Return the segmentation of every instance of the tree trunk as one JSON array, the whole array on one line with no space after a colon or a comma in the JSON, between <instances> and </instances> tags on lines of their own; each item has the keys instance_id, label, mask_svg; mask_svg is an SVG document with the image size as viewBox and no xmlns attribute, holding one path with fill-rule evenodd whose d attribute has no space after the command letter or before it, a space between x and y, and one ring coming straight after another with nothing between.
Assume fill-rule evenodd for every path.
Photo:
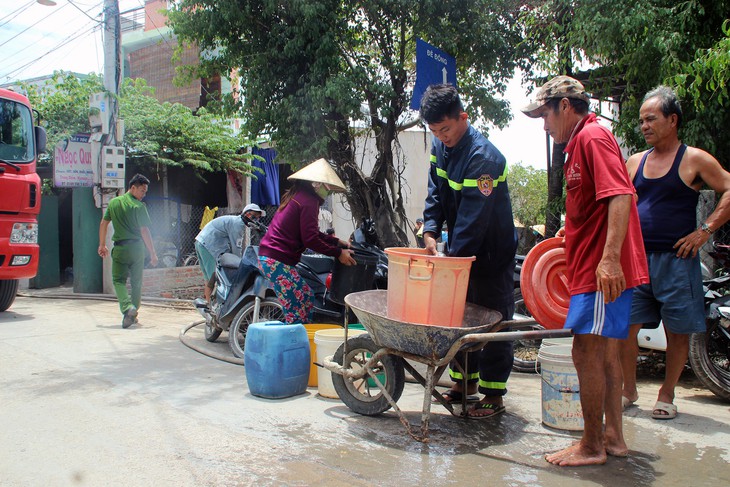
<instances>
[{"instance_id":1,"label":"tree trunk","mask_svg":"<svg viewBox=\"0 0 730 487\"><path fill-rule=\"evenodd\" d=\"M545 237L553 237L561 227L561 215L564 210L563 200L564 171L565 155L563 151L566 145L553 143L552 158L549 177Z\"/></svg>"},{"instance_id":2,"label":"tree trunk","mask_svg":"<svg viewBox=\"0 0 730 487\"><path fill-rule=\"evenodd\" d=\"M394 128L382 130L376 135L377 153L375 164L369 176L364 173L355 161L354 152L354 143L348 123L344 119L337 122L338 139L330 144L329 151L331 158L335 161L338 174L348 187L346 198L356 226L365 218L371 218L375 223L380 247L408 246L408 238L405 228L406 217L400 190L401 186L398 173L394 170L392 148L396 133Z\"/></svg>"}]
</instances>

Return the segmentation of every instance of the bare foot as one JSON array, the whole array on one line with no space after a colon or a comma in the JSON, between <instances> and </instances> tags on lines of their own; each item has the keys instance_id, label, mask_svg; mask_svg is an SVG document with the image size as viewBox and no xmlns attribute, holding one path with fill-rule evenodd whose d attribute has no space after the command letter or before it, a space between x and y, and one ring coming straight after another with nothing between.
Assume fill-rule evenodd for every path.
<instances>
[{"instance_id":1,"label":"bare foot","mask_svg":"<svg viewBox=\"0 0 730 487\"><path fill-rule=\"evenodd\" d=\"M618 457L628 457L628 448L623 438L623 437L616 439L611 437L607 431L604 437L604 445L606 453L611 456Z\"/></svg>"},{"instance_id":2,"label":"bare foot","mask_svg":"<svg viewBox=\"0 0 730 487\"><path fill-rule=\"evenodd\" d=\"M565 449L545 456L546 461L552 464L560 466L574 466L597 465L605 464L607 460L607 455L604 449L598 452L593 451L586 448L579 442Z\"/></svg>"},{"instance_id":3,"label":"bare foot","mask_svg":"<svg viewBox=\"0 0 730 487\"><path fill-rule=\"evenodd\" d=\"M618 457L628 457L628 449L626 445L610 445L606 442L605 449L606 453L611 456Z\"/></svg>"}]
</instances>

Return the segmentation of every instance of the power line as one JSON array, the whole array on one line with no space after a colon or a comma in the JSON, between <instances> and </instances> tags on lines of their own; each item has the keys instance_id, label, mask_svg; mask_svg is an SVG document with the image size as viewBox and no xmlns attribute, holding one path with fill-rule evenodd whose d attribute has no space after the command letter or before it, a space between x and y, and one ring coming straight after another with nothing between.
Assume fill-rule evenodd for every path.
<instances>
[{"instance_id":1,"label":"power line","mask_svg":"<svg viewBox=\"0 0 730 487\"><path fill-rule=\"evenodd\" d=\"M145 17L150 20L150 21L155 29L159 31L160 29L155 23L153 18L147 14L146 9L145 10ZM168 40L164 35L160 34L160 36L167 46L169 48L174 51L174 47L169 44ZM140 5L140 7L144 8L144 6L141 1L138 0L138 5Z\"/></svg>"},{"instance_id":2,"label":"power line","mask_svg":"<svg viewBox=\"0 0 730 487\"><path fill-rule=\"evenodd\" d=\"M13 75L34 64L40 61L45 57L72 42L80 38L87 36L100 26L101 22L82 12L94 23L89 29L88 24L67 37L54 47L45 53L27 62L23 60L19 62L26 62L18 68L14 68L6 65L6 61L15 56L29 47L33 47L33 43L28 43L23 49L14 52L0 64L7 69L12 69L3 76L9 81ZM46 19L52 15L59 13L61 8L65 7L65 5L55 9L46 16L16 35L11 40L17 40L19 36ZM102 2L98 2L89 8L89 11L97 9L101 6ZM1 46L11 41L5 41ZM80 8L74 4L71 4L78 9Z\"/></svg>"},{"instance_id":3,"label":"power line","mask_svg":"<svg viewBox=\"0 0 730 487\"><path fill-rule=\"evenodd\" d=\"M56 51L70 43L91 33L102 25L103 21L97 20L86 13L92 10L100 8L104 2L99 2L85 12L70 0L66 0L73 6L96 24L85 30L71 35L50 50L34 59L18 67L13 69L5 74L4 77L9 80L16 74L31 66ZM66 5L64 4L19 33L11 39L0 44L0 47L6 44L12 40L16 40L18 36L26 32L52 15L57 13ZM28 45L19 51L15 51L12 55L4 60L0 65L4 65L6 61L34 44L28 43ZM156 30L161 30L149 15L145 13L146 18L149 20ZM160 37L170 49L174 49L165 35ZM25 10L35 3L35 0L31 0L28 4L20 9ZM143 3L139 0L136 0L140 7L144 7ZM118 12L117 16L121 17L122 14L128 12Z\"/></svg>"},{"instance_id":4,"label":"power line","mask_svg":"<svg viewBox=\"0 0 730 487\"><path fill-rule=\"evenodd\" d=\"M92 17L88 15L88 13L84 11L70 0L67 0L69 4L70 4L79 11L87 17L93 21L98 22L102 22ZM97 8L99 4L96 4L98 5L89 9L90 10L93 8Z\"/></svg>"},{"instance_id":5,"label":"power line","mask_svg":"<svg viewBox=\"0 0 730 487\"><path fill-rule=\"evenodd\" d=\"M0 20L0 27L1 27L13 20L13 19L36 3L35 0L31 0L26 4L20 7L16 10L10 13L1 19Z\"/></svg>"},{"instance_id":6,"label":"power line","mask_svg":"<svg viewBox=\"0 0 730 487\"><path fill-rule=\"evenodd\" d=\"M66 3L57 10L53 11L44 17L40 19L12 37L6 41L0 44L0 48L9 42L15 40L19 36L26 32L41 22L45 20L52 15L58 12L58 11L66 6Z\"/></svg>"},{"instance_id":7,"label":"power line","mask_svg":"<svg viewBox=\"0 0 730 487\"><path fill-rule=\"evenodd\" d=\"M91 33L100 26L95 25L83 31L73 34L62 41L59 44L42 55L11 71L5 74L5 78L10 80L14 74L19 72L36 63L45 57L72 42Z\"/></svg>"}]
</instances>

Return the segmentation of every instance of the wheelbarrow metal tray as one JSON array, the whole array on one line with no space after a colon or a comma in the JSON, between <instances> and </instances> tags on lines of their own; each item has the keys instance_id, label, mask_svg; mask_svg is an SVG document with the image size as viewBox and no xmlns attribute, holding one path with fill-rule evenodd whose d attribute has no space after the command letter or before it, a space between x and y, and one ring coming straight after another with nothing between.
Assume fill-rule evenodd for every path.
<instances>
[{"instance_id":1,"label":"wheelbarrow metal tray","mask_svg":"<svg viewBox=\"0 0 730 487\"><path fill-rule=\"evenodd\" d=\"M488 333L502 320L500 312L469 303L466 304L462 327L444 327L397 321L387 317L387 290L372 290L348 294L345 298L345 302L353 311L378 346L423 357L428 361L437 361L443 358L455 342L463 336L472 333Z\"/></svg>"}]
</instances>

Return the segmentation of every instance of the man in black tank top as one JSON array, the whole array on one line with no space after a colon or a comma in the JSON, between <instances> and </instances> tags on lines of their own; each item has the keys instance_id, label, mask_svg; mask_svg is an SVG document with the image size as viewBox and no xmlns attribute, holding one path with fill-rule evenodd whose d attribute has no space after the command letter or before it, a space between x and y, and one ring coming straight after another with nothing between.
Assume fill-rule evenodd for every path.
<instances>
[{"instance_id":1,"label":"man in black tank top","mask_svg":"<svg viewBox=\"0 0 730 487\"><path fill-rule=\"evenodd\" d=\"M630 335L621 349L621 360L624 379L622 400L624 408L631 406L639 398L636 386L636 362L638 354L637 336L642 324L663 321L667 337L665 380L659 391L652 413L654 419L673 419L678 412L674 402L674 390L688 357L690 333L705 332L703 292L698 250L710 240L712 233L730 219L730 174L724 170L715 158L703 150L682 144L677 136L682 120L682 110L675 93L667 86L659 86L645 95L640 111L640 128L651 150L632 155L627 162L627 169L636 189L638 198L637 205L648 263L651 282L636 289L632 303ZM706 220L698 225L696 218L696 207L700 188L706 185L722 196L715 210Z\"/></svg>"}]
</instances>

